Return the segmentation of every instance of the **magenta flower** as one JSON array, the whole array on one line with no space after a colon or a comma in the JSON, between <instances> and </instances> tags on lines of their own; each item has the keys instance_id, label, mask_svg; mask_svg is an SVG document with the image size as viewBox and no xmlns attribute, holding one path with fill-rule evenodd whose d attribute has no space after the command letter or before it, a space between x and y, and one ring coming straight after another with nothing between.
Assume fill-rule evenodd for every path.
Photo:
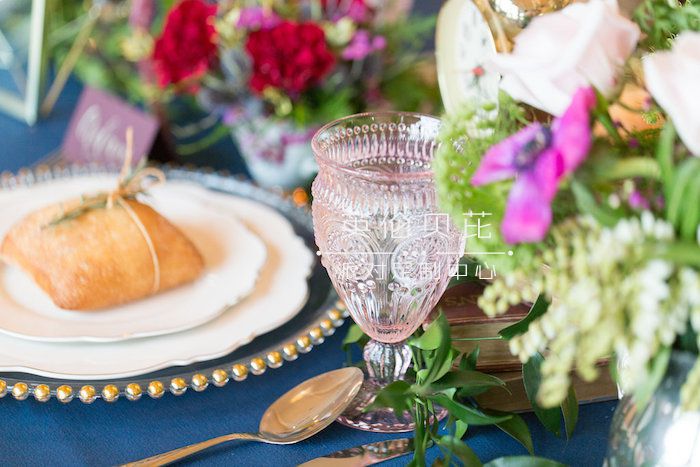
<instances>
[{"instance_id":1,"label":"magenta flower","mask_svg":"<svg viewBox=\"0 0 700 467\"><path fill-rule=\"evenodd\" d=\"M384 49L386 46L386 39L380 35L371 37L369 32L365 30L358 30L353 36L350 42L342 52L342 58L346 60L362 60L372 53L376 51Z\"/></svg>"},{"instance_id":2,"label":"magenta flower","mask_svg":"<svg viewBox=\"0 0 700 467\"><path fill-rule=\"evenodd\" d=\"M267 8L258 6L256 7L250 7L242 8L236 24L236 27L244 29L257 30L266 30L274 27L281 23L281 18L274 12Z\"/></svg>"},{"instance_id":3,"label":"magenta flower","mask_svg":"<svg viewBox=\"0 0 700 467\"><path fill-rule=\"evenodd\" d=\"M590 113L597 101L592 87L578 89L565 113L553 121L550 127L537 123L533 123L490 148L484 156L471 181L472 185L478 186L515 177L507 202L501 229L504 239L508 243L535 242L544 239L552 220L551 203L556 194L560 181L575 170L588 155L592 142Z\"/></svg>"}]
</instances>

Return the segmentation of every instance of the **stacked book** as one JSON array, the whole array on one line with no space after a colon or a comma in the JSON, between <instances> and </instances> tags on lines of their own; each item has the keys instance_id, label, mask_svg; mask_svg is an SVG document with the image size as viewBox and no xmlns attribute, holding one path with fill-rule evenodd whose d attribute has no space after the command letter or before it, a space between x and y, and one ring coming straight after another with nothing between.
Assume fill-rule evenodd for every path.
<instances>
[{"instance_id":1,"label":"stacked book","mask_svg":"<svg viewBox=\"0 0 700 467\"><path fill-rule=\"evenodd\" d=\"M523 411L531 409L527 398L522 381L522 366L520 361L509 352L507 340L498 339L500 330L523 319L529 311L529 306L525 304L515 306L502 316L491 318L487 317L477 305L477 301L484 289L486 283L479 281L473 281L460 284L448 290L441 299L436 308L444 312L451 326L453 345L462 352L470 352L479 345L478 370L495 376L506 382L511 395L498 391L489 391L476 398L483 407L507 411ZM584 382L575 373L571 376L580 403L586 403L617 399L617 388L613 381L608 367L609 360L599 361L600 377L595 382ZM454 340L467 338L475 340Z\"/></svg>"}]
</instances>

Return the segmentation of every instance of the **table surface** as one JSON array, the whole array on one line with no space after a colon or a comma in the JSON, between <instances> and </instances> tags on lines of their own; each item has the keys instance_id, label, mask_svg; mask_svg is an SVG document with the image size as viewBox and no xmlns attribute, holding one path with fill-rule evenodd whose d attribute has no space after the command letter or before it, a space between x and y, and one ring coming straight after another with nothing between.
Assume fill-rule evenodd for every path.
<instances>
[{"instance_id":1,"label":"table surface","mask_svg":"<svg viewBox=\"0 0 700 467\"><path fill-rule=\"evenodd\" d=\"M145 397L136 403L123 400L110 404L99 401L89 406L76 401L64 406L54 399L45 404L30 400L19 402L10 397L0 400L0 413L4 427L0 442L0 461L5 464L37 465L52 463L76 465L111 465L141 458L230 432L254 431L265 408L279 396L305 379L341 366L345 360L340 346L346 325L320 347L281 368L238 383L232 382L223 388L211 388L201 393L190 391L178 398L169 394L158 401ZM212 449L191 459L188 463L202 465L294 465L337 450L399 436L383 435L353 430L334 424L314 438L293 446L276 446L240 442ZM0 171L14 171L34 163L58 147L80 89L78 84L71 82L52 115L32 128L0 114L0 129L4 146L0 151ZM531 429L537 454L576 466L601 465L607 441L607 434L615 402L582 405L578 428L571 440L558 439L544 430L532 414L524 415ZM520 445L495 427L472 427L465 439L483 461L506 455L527 454ZM236 172L241 172L240 162L232 145L228 141L213 149L202 160ZM404 465L410 458L404 457L383 465ZM439 454L435 448L428 453L431 460ZM226 152L221 158L215 159L216 151Z\"/></svg>"}]
</instances>

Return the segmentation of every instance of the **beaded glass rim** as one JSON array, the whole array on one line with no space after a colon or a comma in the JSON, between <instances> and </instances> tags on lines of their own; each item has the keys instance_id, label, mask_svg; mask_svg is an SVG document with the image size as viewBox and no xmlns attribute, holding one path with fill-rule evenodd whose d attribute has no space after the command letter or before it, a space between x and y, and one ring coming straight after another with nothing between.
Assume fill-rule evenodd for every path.
<instances>
[{"instance_id":1,"label":"beaded glass rim","mask_svg":"<svg viewBox=\"0 0 700 467\"><path fill-rule=\"evenodd\" d=\"M157 400L168 392L176 396L183 394L190 388L198 392L204 391L211 384L220 388L230 381L243 381L250 375L261 375L268 369L277 369L286 361L292 361L324 342L325 337L332 335L348 316L345 306L338 298L328 278L313 274L309 280L320 282L312 285L317 289L322 286L326 295L317 304L311 303L311 296L300 313L288 323L256 339L225 357L180 367L172 367L150 374L124 379L89 381L40 377L24 373L0 373L0 398L10 394L18 400L34 399L43 403L54 397L64 404L76 399L90 405L98 398L111 403L122 397L132 401L139 400L145 393ZM258 201L274 208L287 218L309 245L313 249L313 229L308 206L299 206L282 193L260 188L240 177L232 177L226 172L165 165L161 167L168 179L190 181L210 189ZM21 169L16 175L6 172L0 173L0 191L62 178L112 173L117 170L95 165L79 166L41 165L31 169ZM268 344L246 351L260 341L273 341ZM323 271L318 258L314 270ZM301 322L289 329L291 321L297 321L301 317Z\"/></svg>"}]
</instances>

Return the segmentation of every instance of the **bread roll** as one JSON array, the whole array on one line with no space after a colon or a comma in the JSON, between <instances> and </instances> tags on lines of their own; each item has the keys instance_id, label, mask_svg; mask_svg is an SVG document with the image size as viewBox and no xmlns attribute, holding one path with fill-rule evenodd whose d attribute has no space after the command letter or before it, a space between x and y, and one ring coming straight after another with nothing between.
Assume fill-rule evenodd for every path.
<instances>
[{"instance_id":1,"label":"bread roll","mask_svg":"<svg viewBox=\"0 0 700 467\"><path fill-rule=\"evenodd\" d=\"M29 215L10 229L0 248L0 255L7 261L18 266L28 273L49 296L58 307L70 310L96 310L139 299L192 281L201 275L204 265L202 257L191 241L175 226L149 206L132 200L125 201L135 214L149 236L157 256L157 268L146 238L127 209L117 204L109 208L90 209L75 217L51 224L64 213L79 204L78 200L42 209Z\"/></svg>"}]
</instances>

